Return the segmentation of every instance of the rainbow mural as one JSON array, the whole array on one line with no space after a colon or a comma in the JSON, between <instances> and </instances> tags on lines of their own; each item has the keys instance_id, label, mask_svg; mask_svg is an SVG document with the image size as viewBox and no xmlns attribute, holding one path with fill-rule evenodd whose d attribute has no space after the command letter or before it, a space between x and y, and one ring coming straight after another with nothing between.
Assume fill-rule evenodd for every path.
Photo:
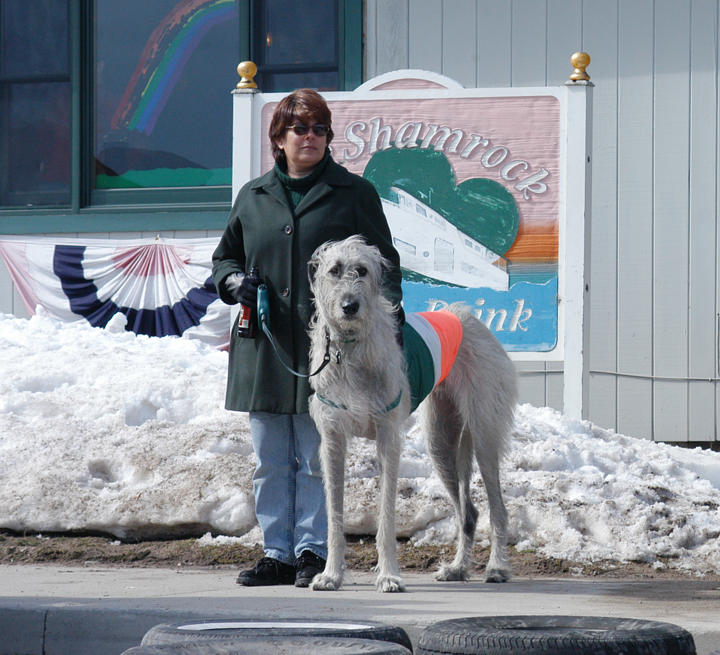
<instances>
[{"instance_id":1,"label":"rainbow mural","mask_svg":"<svg viewBox=\"0 0 720 655\"><path fill-rule=\"evenodd\" d=\"M150 35L111 122L111 129L125 128L151 134L157 121L182 73L186 64L202 39L216 25L233 17L235 10L235 0L182 0L163 20Z\"/></svg>"}]
</instances>

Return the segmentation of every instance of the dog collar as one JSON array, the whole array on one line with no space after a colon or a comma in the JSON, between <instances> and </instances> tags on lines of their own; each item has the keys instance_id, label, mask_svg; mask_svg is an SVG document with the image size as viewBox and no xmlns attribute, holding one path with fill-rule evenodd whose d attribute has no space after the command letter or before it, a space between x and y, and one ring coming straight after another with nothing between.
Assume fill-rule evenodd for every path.
<instances>
[{"instance_id":1,"label":"dog collar","mask_svg":"<svg viewBox=\"0 0 720 655\"><path fill-rule=\"evenodd\" d=\"M335 360L337 364L340 364L342 360L342 351L339 349L337 349L335 355ZM328 345L325 353L329 353L329 345L331 338L329 330L326 327L326 341ZM346 344L357 342L355 338L347 339L349 338L345 338L340 340L341 343Z\"/></svg>"},{"instance_id":2,"label":"dog collar","mask_svg":"<svg viewBox=\"0 0 720 655\"><path fill-rule=\"evenodd\" d=\"M339 409L348 410L348 408L342 404L338 404L316 392L315 396L323 403L334 408ZM388 412L392 410L398 406L401 400L402 396L402 389L401 389L396 399L384 409L384 412Z\"/></svg>"}]
</instances>

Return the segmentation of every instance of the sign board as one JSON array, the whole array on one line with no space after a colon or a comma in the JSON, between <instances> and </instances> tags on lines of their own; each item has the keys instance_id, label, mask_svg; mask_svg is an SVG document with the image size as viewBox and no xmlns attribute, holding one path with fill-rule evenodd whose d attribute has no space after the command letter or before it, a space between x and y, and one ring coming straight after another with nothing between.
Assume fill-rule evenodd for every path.
<instances>
[{"instance_id":1,"label":"sign board","mask_svg":"<svg viewBox=\"0 0 720 655\"><path fill-rule=\"evenodd\" d=\"M424 71L397 71L372 79L354 91L323 93L332 113L334 137L331 147L334 160L372 182L378 190L403 270L403 304L406 312L439 309L452 302L464 302L486 324L515 360L564 361L566 377L578 367L568 360L578 357L582 375L585 248L585 223L587 212L588 97L591 87L586 85L534 88L466 89L451 79ZM273 110L284 94L236 93L233 194L246 181L269 170L274 164L267 135Z\"/></svg>"}]
</instances>

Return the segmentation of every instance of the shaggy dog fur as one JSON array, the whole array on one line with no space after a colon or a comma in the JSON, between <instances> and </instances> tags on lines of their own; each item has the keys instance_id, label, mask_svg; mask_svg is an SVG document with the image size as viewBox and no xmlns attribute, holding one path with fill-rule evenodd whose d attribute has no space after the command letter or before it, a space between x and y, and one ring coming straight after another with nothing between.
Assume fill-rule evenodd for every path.
<instances>
[{"instance_id":1,"label":"shaggy dog fur","mask_svg":"<svg viewBox=\"0 0 720 655\"><path fill-rule=\"evenodd\" d=\"M310 380L316 392L310 399L310 412L322 437L321 454L329 520L328 559L324 572L316 576L311 585L314 590L337 590L342 584L344 562L343 503L346 438L352 435L375 439L380 472L380 491L377 538L378 563L377 590L384 592L404 591L396 554L395 504L401 444L401 426L410 411L410 395L403 352L397 343L395 309L383 296L381 288L384 267L388 265L376 247L367 245L361 237L356 236L322 245L314 254L308 267L317 310L311 328L311 371L321 365L329 335L331 363ZM436 577L440 580L466 580L478 512L471 501L470 486L474 453L483 479L488 498L491 532L491 552L486 571L487 582L503 582L511 577L506 552L507 512L500 492L499 463L512 426L516 401L516 380L514 368L501 345L467 308L458 304L447 308L461 319L464 333L458 356L447 378L439 384L419 407L428 451L454 505L457 525L457 543L454 561L442 565ZM399 405L389 409L401 392Z\"/></svg>"}]
</instances>

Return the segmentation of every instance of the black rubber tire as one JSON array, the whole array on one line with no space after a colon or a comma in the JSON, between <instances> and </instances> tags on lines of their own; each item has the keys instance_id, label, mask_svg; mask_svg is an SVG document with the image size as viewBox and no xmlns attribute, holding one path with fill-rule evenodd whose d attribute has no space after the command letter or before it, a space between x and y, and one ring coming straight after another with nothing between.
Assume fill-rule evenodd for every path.
<instances>
[{"instance_id":1,"label":"black rubber tire","mask_svg":"<svg viewBox=\"0 0 720 655\"><path fill-rule=\"evenodd\" d=\"M682 628L669 623L621 618L562 616L497 616L447 620L428 625L419 638L416 655L508 655L513 654L596 655L694 655L696 651L692 635Z\"/></svg>"},{"instance_id":2,"label":"black rubber tire","mask_svg":"<svg viewBox=\"0 0 720 655\"><path fill-rule=\"evenodd\" d=\"M390 642L364 639L306 636L308 637L270 637L257 639L253 638L239 641L233 640L212 641L135 647L124 651L122 655L267 655L297 655L307 653L318 655L411 655L412 651L399 644Z\"/></svg>"},{"instance_id":3,"label":"black rubber tire","mask_svg":"<svg viewBox=\"0 0 720 655\"><path fill-rule=\"evenodd\" d=\"M412 644L404 628L371 621L300 619L274 619L240 618L229 620L187 621L182 623L160 624L153 627L143 637L141 645L152 645L175 644L191 642L255 639L266 637L332 637L381 641L399 644L412 652Z\"/></svg>"},{"instance_id":4,"label":"black rubber tire","mask_svg":"<svg viewBox=\"0 0 720 655\"><path fill-rule=\"evenodd\" d=\"M241 652L234 648L234 642L205 642L207 643L145 646L139 646L133 647L122 652L121 655L228 655ZM265 645L266 649L271 650L266 641Z\"/></svg>"}]
</instances>

